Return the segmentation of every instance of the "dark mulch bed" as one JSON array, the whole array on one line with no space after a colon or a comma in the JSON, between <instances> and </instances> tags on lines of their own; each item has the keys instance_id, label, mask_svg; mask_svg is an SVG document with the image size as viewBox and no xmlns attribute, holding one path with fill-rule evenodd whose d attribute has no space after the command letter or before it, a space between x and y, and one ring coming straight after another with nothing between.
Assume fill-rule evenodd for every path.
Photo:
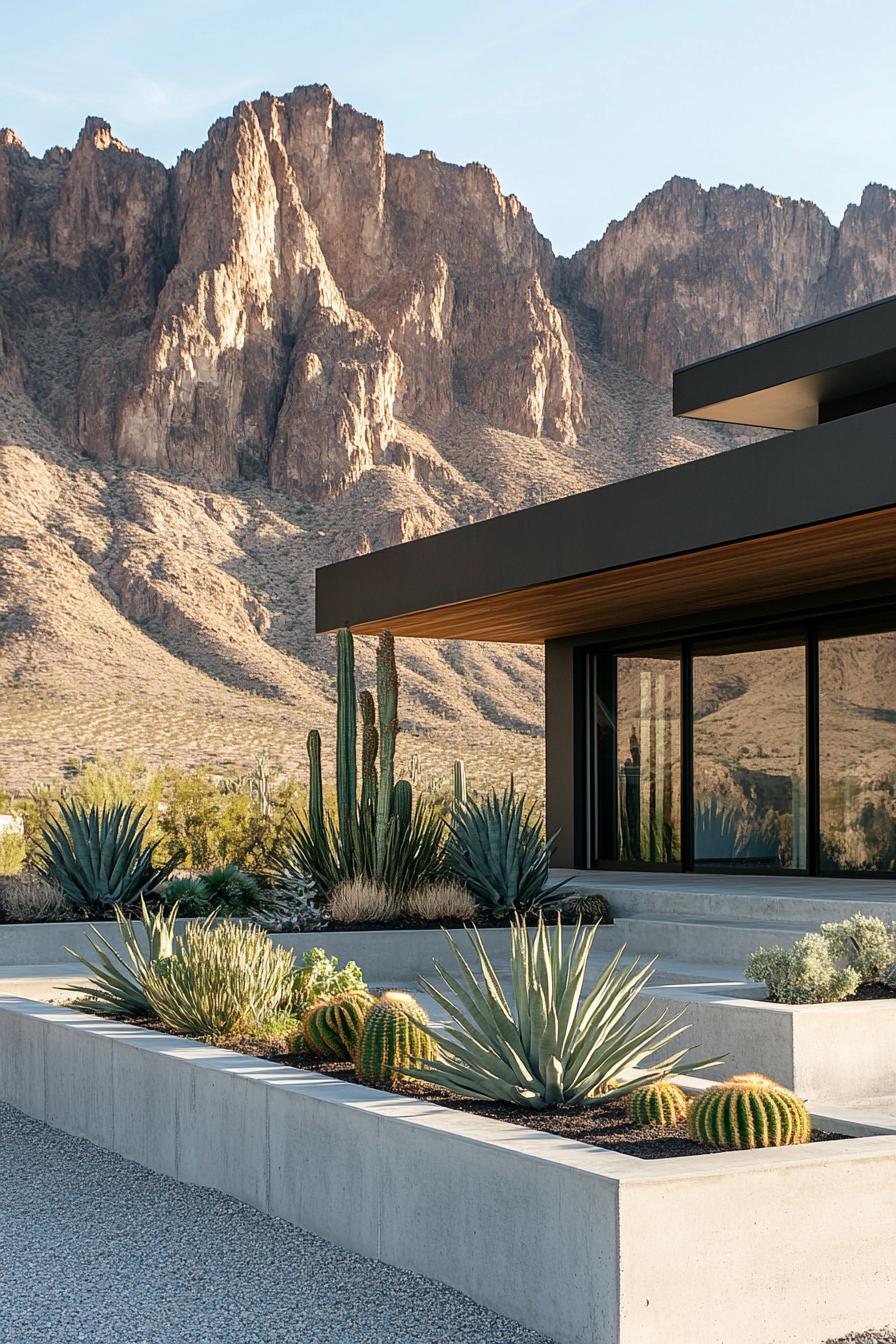
<instances>
[{"instance_id":1,"label":"dark mulch bed","mask_svg":"<svg viewBox=\"0 0 896 1344\"><path fill-rule=\"evenodd\" d=\"M649 1160L684 1156L705 1155L717 1151L688 1139L686 1123L682 1122L674 1127L657 1129L632 1123L627 1119L624 1101L613 1101L597 1108L560 1109L531 1111L505 1103L481 1103L459 1097L440 1088L408 1079L401 1082L393 1089L396 1093L475 1115L502 1121ZM325 1062L305 1053L285 1054L264 1046L253 1048L244 1044L234 1048L283 1064L314 1071L360 1085L350 1064ZM848 1136L813 1129L812 1142L838 1140Z\"/></svg>"},{"instance_id":2,"label":"dark mulch bed","mask_svg":"<svg viewBox=\"0 0 896 1344\"><path fill-rule=\"evenodd\" d=\"M468 927L470 922L454 918L450 919L428 920L396 918L388 921L378 922L342 923L331 922L326 928L325 933L368 931L458 930ZM509 928L510 920L495 918L481 912L476 914L475 925L480 928ZM565 925L575 925L580 917L575 913L563 911L561 915L561 922ZM537 923L537 916L531 913L526 920L527 925L534 928ZM550 912L548 917L552 923L556 920L556 912ZM590 916L583 916L583 923L595 922ZM604 919L602 923L613 922Z\"/></svg>"},{"instance_id":3,"label":"dark mulch bed","mask_svg":"<svg viewBox=\"0 0 896 1344\"><path fill-rule=\"evenodd\" d=\"M881 983L869 983L860 985L856 992L846 1000L847 1002L862 1001L896 998L896 986L891 986Z\"/></svg>"}]
</instances>

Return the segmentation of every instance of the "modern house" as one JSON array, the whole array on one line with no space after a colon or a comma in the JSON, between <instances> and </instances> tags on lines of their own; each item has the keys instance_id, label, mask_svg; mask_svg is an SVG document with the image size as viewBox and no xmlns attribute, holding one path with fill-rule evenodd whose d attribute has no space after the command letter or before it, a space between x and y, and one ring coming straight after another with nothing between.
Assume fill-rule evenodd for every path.
<instances>
[{"instance_id":1,"label":"modern house","mask_svg":"<svg viewBox=\"0 0 896 1344\"><path fill-rule=\"evenodd\" d=\"M896 299L888 299L686 367L673 376L675 415L785 431L723 453L326 567L317 572L317 631L348 625L357 633L545 644L547 817L550 831L559 830L556 861L564 867L809 875L896 877Z\"/></svg>"}]
</instances>

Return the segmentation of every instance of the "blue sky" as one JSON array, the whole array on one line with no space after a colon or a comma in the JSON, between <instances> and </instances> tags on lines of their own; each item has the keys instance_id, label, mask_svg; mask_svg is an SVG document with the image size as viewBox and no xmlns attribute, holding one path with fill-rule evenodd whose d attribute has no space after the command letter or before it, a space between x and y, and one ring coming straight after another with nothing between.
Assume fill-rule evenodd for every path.
<instances>
[{"instance_id":1,"label":"blue sky","mask_svg":"<svg viewBox=\"0 0 896 1344\"><path fill-rule=\"evenodd\" d=\"M241 99L309 83L328 83L338 98L384 120L388 149L411 154L424 147L453 162L483 161L495 169L505 190L517 193L561 254L583 245L674 173L695 177L704 184L752 182L778 193L812 198L836 220L869 180L896 184L896 5L878 0L785 0L586 3L582 0L407 3L402 0L268 0L263 6L229 0L103 5L40 0L14 6L7 0L3 8L4 57L0 71L0 124L10 124L35 154L56 143L72 144L86 115L104 115L120 138L171 163L182 148L200 144L210 123Z\"/></svg>"}]
</instances>

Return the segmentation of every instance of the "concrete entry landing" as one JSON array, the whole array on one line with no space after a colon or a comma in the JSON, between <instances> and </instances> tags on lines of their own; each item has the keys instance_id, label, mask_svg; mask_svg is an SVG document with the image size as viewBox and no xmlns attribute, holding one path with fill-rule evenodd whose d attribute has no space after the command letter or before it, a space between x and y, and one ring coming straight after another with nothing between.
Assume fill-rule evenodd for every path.
<instances>
[{"instance_id":1,"label":"concrete entry landing","mask_svg":"<svg viewBox=\"0 0 896 1344\"><path fill-rule=\"evenodd\" d=\"M553 876L570 878L570 887L598 891L606 897L614 917L614 931L619 942L623 942L632 950L688 963L709 963L741 968L750 952L761 945L789 946L805 932L817 931L821 923L839 921L857 913L874 914L886 922L896 921L896 883L886 880L628 872L556 869Z\"/></svg>"}]
</instances>

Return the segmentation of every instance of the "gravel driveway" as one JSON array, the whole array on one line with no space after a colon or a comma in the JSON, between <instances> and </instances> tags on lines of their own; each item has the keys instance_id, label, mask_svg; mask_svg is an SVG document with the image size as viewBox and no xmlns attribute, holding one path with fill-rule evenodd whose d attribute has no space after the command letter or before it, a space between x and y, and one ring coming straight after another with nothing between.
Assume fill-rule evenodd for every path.
<instances>
[{"instance_id":1,"label":"gravel driveway","mask_svg":"<svg viewBox=\"0 0 896 1344\"><path fill-rule=\"evenodd\" d=\"M4 1344L297 1344L525 1344L546 1344L543 1337L497 1316L447 1287L360 1257L212 1191L181 1185L37 1122L0 1103L0 1341Z\"/></svg>"},{"instance_id":2,"label":"gravel driveway","mask_svg":"<svg viewBox=\"0 0 896 1344\"><path fill-rule=\"evenodd\" d=\"M43 1125L0 1103L0 1344L484 1344L550 1344L543 1337L499 1317L445 1286L352 1254L213 1191L182 1185ZM851 1334L847 1344L896 1344L896 1330Z\"/></svg>"}]
</instances>

